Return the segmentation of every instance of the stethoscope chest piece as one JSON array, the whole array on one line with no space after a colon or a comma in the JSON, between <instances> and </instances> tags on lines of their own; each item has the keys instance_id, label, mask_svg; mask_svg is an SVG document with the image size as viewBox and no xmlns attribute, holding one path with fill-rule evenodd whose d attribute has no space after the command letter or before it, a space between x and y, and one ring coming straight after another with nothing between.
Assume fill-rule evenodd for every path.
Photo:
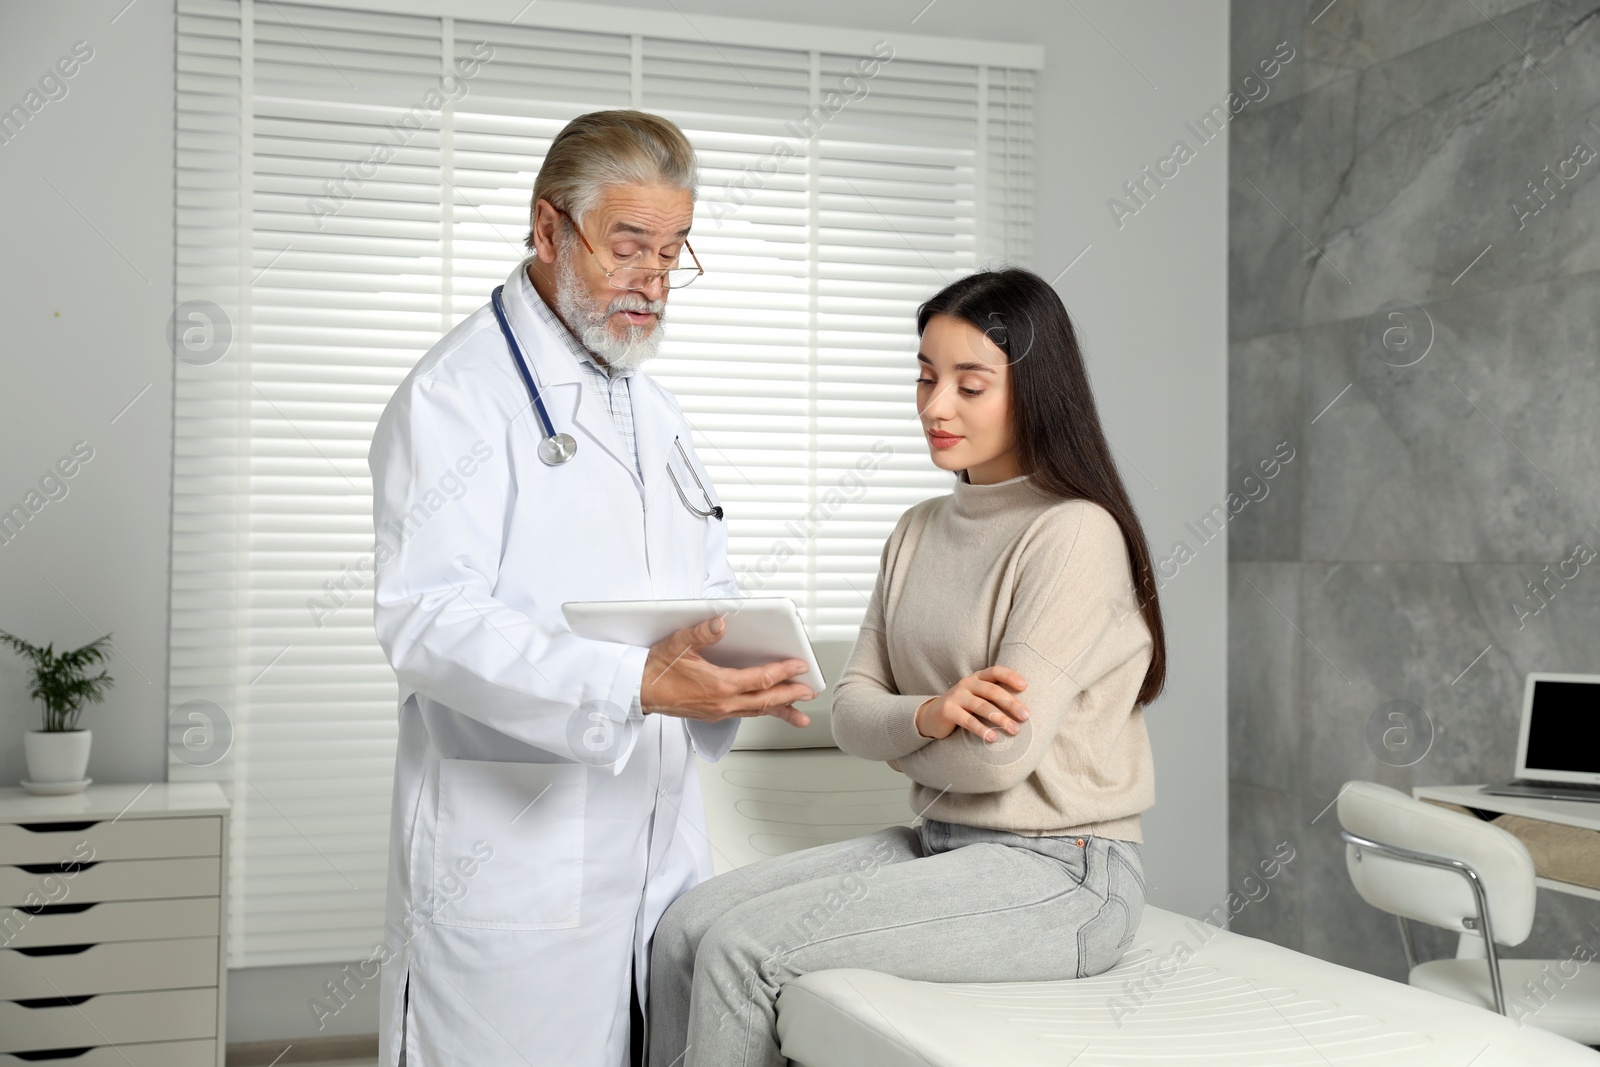
<instances>
[{"instance_id":1,"label":"stethoscope chest piece","mask_svg":"<svg viewBox=\"0 0 1600 1067\"><path fill-rule=\"evenodd\" d=\"M547 465L561 465L572 459L577 449L577 442L569 433L556 432L536 384L532 376L504 311L502 296L503 285L495 288L491 295L491 302L496 319L535 409L544 433L537 447L537 455Z\"/></svg>"},{"instance_id":2,"label":"stethoscope chest piece","mask_svg":"<svg viewBox=\"0 0 1600 1067\"><path fill-rule=\"evenodd\" d=\"M574 457L577 447L577 441L568 433L562 432L544 437L537 447L537 454L544 463L551 466L563 464Z\"/></svg>"}]
</instances>

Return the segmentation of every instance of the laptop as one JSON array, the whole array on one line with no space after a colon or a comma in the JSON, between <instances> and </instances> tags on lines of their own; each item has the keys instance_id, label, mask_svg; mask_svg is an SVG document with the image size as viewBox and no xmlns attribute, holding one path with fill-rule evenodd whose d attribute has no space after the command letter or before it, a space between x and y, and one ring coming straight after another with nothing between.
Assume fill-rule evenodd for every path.
<instances>
[{"instance_id":1,"label":"laptop","mask_svg":"<svg viewBox=\"0 0 1600 1067\"><path fill-rule=\"evenodd\" d=\"M1481 788L1489 795L1600 802L1600 676L1534 672L1526 678L1514 780Z\"/></svg>"}]
</instances>

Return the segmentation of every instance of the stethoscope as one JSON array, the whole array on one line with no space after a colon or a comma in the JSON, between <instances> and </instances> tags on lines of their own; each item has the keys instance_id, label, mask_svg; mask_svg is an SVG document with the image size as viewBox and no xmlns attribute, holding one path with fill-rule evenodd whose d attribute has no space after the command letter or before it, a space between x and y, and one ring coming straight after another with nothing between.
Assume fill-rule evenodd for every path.
<instances>
[{"instance_id":1,"label":"stethoscope","mask_svg":"<svg viewBox=\"0 0 1600 1067\"><path fill-rule=\"evenodd\" d=\"M577 441L569 434L556 431L504 311L501 285L493 289L491 301L496 319L538 415L544 434L537 448L538 457L549 466L564 464L576 455ZM674 444L707 504L704 510L691 502L669 463L668 473L683 505L692 513L701 518L725 519L723 508L712 500L683 447L680 438L675 437Z\"/></svg>"},{"instance_id":2,"label":"stethoscope","mask_svg":"<svg viewBox=\"0 0 1600 1067\"><path fill-rule=\"evenodd\" d=\"M681 439L675 436L674 443L686 468L697 485L709 509L701 509L691 502L669 464L667 470L679 497L685 507L692 513L702 518L724 519L724 512L722 507L712 501L681 443Z\"/></svg>"},{"instance_id":3,"label":"stethoscope","mask_svg":"<svg viewBox=\"0 0 1600 1067\"><path fill-rule=\"evenodd\" d=\"M557 433L505 314L502 299L503 285L496 287L492 293L492 307L500 328L531 398L544 431L544 436L537 448L538 457L548 465L561 465L572 459L577 449L577 442L569 433Z\"/></svg>"}]
</instances>

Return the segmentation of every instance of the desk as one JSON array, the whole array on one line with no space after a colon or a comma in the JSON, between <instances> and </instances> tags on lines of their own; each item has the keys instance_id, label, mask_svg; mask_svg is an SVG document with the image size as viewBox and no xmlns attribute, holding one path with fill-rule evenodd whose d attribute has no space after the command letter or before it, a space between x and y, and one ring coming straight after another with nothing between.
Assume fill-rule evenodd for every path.
<instances>
[{"instance_id":1,"label":"desk","mask_svg":"<svg viewBox=\"0 0 1600 1067\"><path fill-rule=\"evenodd\" d=\"M1541 799L1490 795L1482 793L1479 785L1431 786L1415 787L1412 792L1415 798L1459 805L1492 815L1510 814L1524 818L1600 832L1600 802ZM1600 889L1540 876L1535 879L1538 887L1594 900L1600 900Z\"/></svg>"}]
</instances>

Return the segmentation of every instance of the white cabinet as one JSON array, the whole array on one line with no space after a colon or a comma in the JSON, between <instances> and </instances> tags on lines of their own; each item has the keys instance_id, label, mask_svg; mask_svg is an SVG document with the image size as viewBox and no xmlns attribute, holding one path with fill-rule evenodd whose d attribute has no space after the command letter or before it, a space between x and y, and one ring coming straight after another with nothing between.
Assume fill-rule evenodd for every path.
<instances>
[{"instance_id":1,"label":"white cabinet","mask_svg":"<svg viewBox=\"0 0 1600 1067\"><path fill-rule=\"evenodd\" d=\"M225 1041L227 802L214 782L92 786L82 794L63 797L32 796L16 788L0 788L0 1067L59 1062L81 1067L224 1067Z\"/></svg>"}]
</instances>

